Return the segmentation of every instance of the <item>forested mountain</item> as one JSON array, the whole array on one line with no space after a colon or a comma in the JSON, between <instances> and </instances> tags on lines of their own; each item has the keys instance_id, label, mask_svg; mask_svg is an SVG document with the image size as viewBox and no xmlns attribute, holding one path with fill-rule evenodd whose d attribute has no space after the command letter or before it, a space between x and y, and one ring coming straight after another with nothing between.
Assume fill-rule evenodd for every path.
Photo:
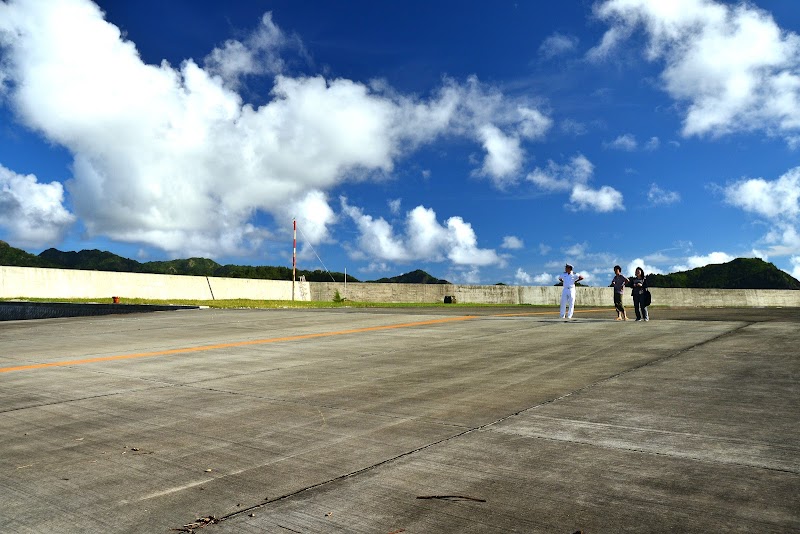
<instances>
[{"instance_id":1,"label":"forested mountain","mask_svg":"<svg viewBox=\"0 0 800 534\"><path fill-rule=\"evenodd\" d=\"M0 241L0 265L27 267L56 268L124 272L281 280L292 280L292 268L276 266L256 266L222 265L205 257L141 263L109 252L97 250L83 250L79 252L63 252L53 248L44 251L37 256ZM800 289L800 282L771 263L755 258L738 258L728 263L708 265L690 270L663 275L651 274L647 276L648 284L653 287L738 289ZM421 269L397 276L378 279L373 283L448 284L447 280L437 279ZM322 282L342 282L346 279L343 273L321 271L297 270L297 279L304 275L307 281ZM357 278L347 275L347 282L359 282Z\"/></svg>"},{"instance_id":2,"label":"forested mountain","mask_svg":"<svg viewBox=\"0 0 800 534\"><path fill-rule=\"evenodd\" d=\"M141 263L109 252L97 250L84 250L77 252L63 252L53 248L45 250L38 257L0 241L0 265L122 272L206 276L282 280L292 280L292 269L287 267L222 265L208 258L195 258L145 262ZM297 270L297 279L304 275L307 281L326 282L334 281L343 282L345 278L343 273L329 272L318 270ZM357 278L347 275L347 282L359 282Z\"/></svg>"},{"instance_id":3,"label":"forested mountain","mask_svg":"<svg viewBox=\"0 0 800 534\"><path fill-rule=\"evenodd\" d=\"M373 281L376 283L393 283L416 284L449 284L448 280L438 279L422 270L416 270L411 272L390 278L383 278Z\"/></svg>"},{"instance_id":4,"label":"forested mountain","mask_svg":"<svg viewBox=\"0 0 800 534\"><path fill-rule=\"evenodd\" d=\"M55 268L60 266L44 259L20 249L12 247L4 241L0 240L0 265L26 267Z\"/></svg>"},{"instance_id":5,"label":"forested mountain","mask_svg":"<svg viewBox=\"0 0 800 534\"><path fill-rule=\"evenodd\" d=\"M663 275L657 274L651 274L647 276L648 285L653 287L690 288L741 289L800 289L800 282L774 265L757 258L737 258L728 263L708 265L690 270Z\"/></svg>"}]
</instances>

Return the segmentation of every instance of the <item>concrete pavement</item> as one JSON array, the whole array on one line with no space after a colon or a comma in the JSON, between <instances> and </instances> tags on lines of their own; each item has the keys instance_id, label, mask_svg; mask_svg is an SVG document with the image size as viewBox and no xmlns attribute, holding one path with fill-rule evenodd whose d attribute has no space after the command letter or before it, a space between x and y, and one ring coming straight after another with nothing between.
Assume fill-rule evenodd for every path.
<instances>
[{"instance_id":1,"label":"concrete pavement","mask_svg":"<svg viewBox=\"0 0 800 534\"><path fill-rule=\"evenodd\" d=\"M653 309L650 323L613 322L614 311L581 309L570 323L558 319L556 310L521 306L505 308L278 310L202 310L0 323L0 531L23 533L59 532L204 533L302 532L409 533L518 532L787 532L800 530L800 309Z\"/></svg>"}]
</instances>

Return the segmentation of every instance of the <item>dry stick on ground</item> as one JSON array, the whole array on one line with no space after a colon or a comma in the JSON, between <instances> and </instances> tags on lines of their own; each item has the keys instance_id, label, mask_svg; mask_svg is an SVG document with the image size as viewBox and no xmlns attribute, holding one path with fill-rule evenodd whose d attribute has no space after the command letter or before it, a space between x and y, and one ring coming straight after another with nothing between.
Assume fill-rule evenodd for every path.
<instances>
[{"instance_id":1,"label":"dry stick on ground","mask_svg":"<svg viewBox=\"0 0 800 534\"><path fill-rule=\"evenodd\" d=\"M428 496L417 496L417 499L431 499L454 500L465 500L479 502L486 502L485 499L471 497L467 496L457 495L432 495Z\"/></svg>"}]
</instances>

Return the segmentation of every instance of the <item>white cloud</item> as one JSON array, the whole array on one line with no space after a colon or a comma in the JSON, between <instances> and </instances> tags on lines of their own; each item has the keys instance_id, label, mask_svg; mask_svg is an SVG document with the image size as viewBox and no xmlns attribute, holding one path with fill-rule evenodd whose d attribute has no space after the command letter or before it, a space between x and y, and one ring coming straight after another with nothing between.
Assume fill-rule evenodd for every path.
<instances>
[{"instance_id":1,"label":"white cloud","mask_svg":"<svg viewBox=\"0 0 800 534\"><path fill-rule=\"evenodd\" d=\"M515 250L524 248L524 244L522 240L515 236L505 236L502 243L501 248L510 249Z\"/></svg>"},{"instance_id":2,"label":"white cloud","mask_svg":"<svg viewBox=\"0 0 800 534\"><path fill-rule=\"evenodd\" d=\"M638 144L634 135L630 134L619 135L614 141L605 144L606 147L621 150L628 151L632 151L637 150Z\"/></svg>"},{"instance_id":3,"label":"white cloud","mask_svg":"<svg viewBox=\"0 0 800 534\"><path fill-rule=\"evenodd\" d=\"M576 211L581 210L591 210L599 212L607 212L619 209L624 209L622 194L609 186L603 186L599 189L592 189L587 185L594 171L594 166L585 156L578 154L571 159L569 163L560 165L551 160L545 168L536 168L525 178L544 190L550 192L571 191L569 208Z\"/></svg>"},{"instance_id":4,"label":"white cloud","mask_svg":"<svg viewBox=\"0 0 800 534\"><path fill-rule=\"evenodd\" d=\"M577 49L579 39L574 36L565 35L555 32L543 41L539 48L539 55L548 60L560 56L573 52Z\"/></svg>"},{"instance_id":5,"label":"white cloud","mask_svg":"<svg viewBox=\"0 0 800 534\"><path fill-rule=\"evenodd\" d=\"M328 229L337 219L333 209L329 206L327 196L323 191L311 190L303 198L290 205L287 211L285 220L289 220L290 216L297 219L298 228L300 228L304 237L311 243L317 243L329 240Z\"/></svg>"},{"instance_id":6,"label":"white cloud","mask_svg":"<svg viewBox=\"0 0 800 534\"><path fill-rule=\"evenodd\" d=\"M599 189L593 189L583 185L576 185L573 189L570 199L570 208L577 211L590 210L604 213L619 210L624 210L623 199L623 195L618 191L608 186L603 186Z\"/></svg>"},{"instance_id":7,"label":"white cloud","mask_svg":"<svg viewBox=\"0 0 800 534\"><path fill-rule=\"evenodd\" d=\"M484 162L479 174L491 177L494 184L501 189L514 183L518 173L522 166L524 154L518 137L506 135L498 127L491 125L486 125L479 130L479 136L486 152Z\"/></svg>"},{"instance_id":8,"label":"white cloud","mask_svg":"<svg viewBox=\"0 0 800 534\"><path fill-rule=\"evenodd\" d=\"M240 77L248 75L275 74L281 73L285 67L283 59L279 55L280 50L286 47L293 47L302 51L302 42L297 37L289 37L272 21L272 13L268 12L262 17L261 24L247 39L244 43L237 40L227 40L221 48L216 48L205 58L204 65L209 74L220 76L228 85L235 87L239 85Z\"/></svg>"},{"instance_id":9,"label":"white cloud","mask_svg":"<svg viewBox=\"0 0 800 534\"><path fill-rule=\"evenodd\" d=\"M667 205L679 202L681 198L679 193L672 191L668 191L660 188L657 184L653 183L648 191L647 196L649 202L654 205Z\"/></svg>"},{"instance_id":10,"label":"white cloud","mask_svg":"<svg viewBox=\"0 0 800 534\"><path fill-rule=\"evenodd\" d=\"M531 276L521 268L518 268L515 275L515 280L518 284L525 285L530 285L533 280Z\"/></svg>"},{"instance_id":11,"label":"white cloud","mask_svg":"<svg viewBox=\"0 0 800 534\"><path fill-rule=\"evenodd\" d=\"M518 268L514 278L518 285L550 285L556 282L556 278L554 275L544 272L537 275L531 275L521 268Z\"/></svg>"},{"instance_id":12,"label":"white cloud","mask_svg":"<svg viewBox=\"0 0 800 534\"><path fill-rule=\"evenodd\" d=\"M535 168L527 177L527 179L546 191L569 191L577 184L586 184L592 176L594 170L594 166L585 156L578 154L571 159L568 164L560 165L550 159L546 168Z\"/></svg>"},{"instance_id":13,"label":"white cloud","mask_svg":"<svg viewBox=\"0 0 800 534\"><path fill-rule=\"evenodd\" d=\"M653 151L656 150L660 147L660 140L659 138L654 136L655 137L651 137L645 145L645 149L649 151Z\"/></svg>"},{"instance_id":14,"label":"white cloud","mask_svg":"<svg viewBox=\"0 0 800 534\"><path fill-rule=\"evenodd\" d=\"M395 215L399 214L400 212L402 200L399 198L388 201L388 205L392 214Z\"/></svg>"},{"instance_id":15,"label":"white cloud","mask_svg":"<svg viewBox=\"0 0 800 534\"><path fill-rule=\"evenodd\" d=\"M800 256L792 256L790 259L792 266L792 270L790 273L794 278L800 280Z\"/></svg>"},{"instance_id":16,"label":"white cloud","mask_svg":"<svg viewBox=\"0 0 800 534\"><path fill-rule=\"evenodd\" d=\"M571 119L566 119L561 122L560 127L561 131L565 133L570 135L577 136L584 135L588 133L588 128L584 123Z\"/></svg>"},{"instance_id":17,"label":"white cloud","mask_svg":"<svg viewBox=\"0 0 800 534\"><path fill-rule=\"evenodd\" d=\"M471 225L459 217L451 217L441 224L436 220L436 214L433 210L419 206L407 213L404 233L398 236L391 224L382 218L376 219L364 213L362 209L348 204L346 198L341 198L342 211L356 223L360 233L358 241L359 249L368 256L383 261L405 262L420 260L439 262L449 260L455 265L464 266L505 265L505 261L493 250L477 248L477 238Z\"/></svg>"},{"instance_id":18,"label":"white cloud","mask_svg":"<svg viewBox=\"0 0 800 534\"><path fill-rule=\"evenodd\" d=\"M800 212L800 167L795 167L787 172L775 181L768 181L761 178L743 180L725 188L724 193L727 202L744 210L772 219L784 217L796 218Z\"/></svg>"},{"instance_id":19,"label":"white cloud","mask_svg":"<svg viewBox=\"0 0 800 534\"><path fill-rule=\"evenodd\" d=\"M520 137L527 139L542 139L551 127L553 123L551 119L538 110L525 106L521 105L517 107L518 123L517 121L516 130Z\"/></svg>"},{"instance_id":20,"label":"white cloud","mask_svg":"<svg viewBox=\"0 0 800 534\"><path fill-rule=\"evenodd\" d=\"M676 265L671 268L671 272L684 271L712 264L718 264L727 263L735 259L735 257L723 252L713 252L705 256L691 256L687 258L685 265Z\"/></svg>"},{"instance_id":21,"label":"white cloud","mask_svg":"<svg viewBox=\"0 0 800 534\"><path fill-rule=\"evenodd\" d=\"M720 135L738 131L761 130L783 136L789 141L797 136L800 125L800 37L794 32L781 29L768 12L748 3L725 4L708 0L675 0L668 2L656 2L649 0L607 0L595 6L596 16L612 24L600 44L589 53L590 59L605 59L624 40L640 27L644 29L648 40L646 55L649 61L662 61L665 66L661 76L665 89L673 98L687 104L682 134L686 136L709 134Z\"/></svg>"},{"instance_id":22,"label":"white cloud","mask_svg":"<svg viewBox=\"0 0 800 534\"><path fill-rule=\"evenodd\" d=\"M257 107L245 102L236 89L240 77L283 72L280 50L303 51L299 39L286 36L267 13L252 35L222 44L207 57L204 69L191 58L178 65L144 63L135 46L89 0L31 1L0 3L0 38L5 96L22 123L73 154L73 175L66 189L88 235L158 247L174 255L221 256L246 253L259 247L270 230L256 225L262 213L281 220L290 209L306 210L304 227L312 226L313 239L329 239L327 227L336 221L324 195L344 182L392 172L396 161L416 148L444 136L460 136L481 144L487 150L482 171L500 186L512 182L525 157L519 139L542 137L552 122L525 99L508 97L471 76L463 85L448 78L430 98L402 95L380 82L365 84L345 79L327 80L320 76L293 77L277 74L266 103ZM455 235L458 224L455 220L447 230ZM311 205L322 209L321 213L310 213Z\"/></svg>"},{"instance_id":23,"label":"white cloud","mask_svg":"<svg viewBox=\"0 0 800 534\"><path fill-rule=\"evenodd\" d=\"M637 267L642 268L646 274L661 274L661 270L656 267L651 265L647 265L642 258L636 258L627 264L624 269L622 274L629 277L634 275Z\"/></svg>"},{"instance_id":24,"label":"white cloud","mask_svg":"<svg viewBox=\"0 0 800 534\"><path fill-rule=\"evenodd\" d=\"M477 285L481 284L481 279L479 270L477 267L467 271L462 271L453 278L464 284Z\"/></svg>"},{"instance_id":25,"label":"white cloud","mask_svg":"<svg viewBox=\"0 0 800 534\"><path fill-rule=\"evenodd\" d=\"M568 257L573 258L583 258L587 253L588 243L584 242L585 243L577 243L563 250Z\"/></svg>"},{"instance_id":26,"label":"white cloud","mask_svg":"<svg viewBox=\"0 0 800 534\"><path fill-rule=\"evenodd\" d=\"M11 239L17 246L39 247L59 241L70 225L74 224L75 218L64 205L64 193L62 185L57 182L39 183L35 175L20 175L0 165L0 225L8 230Z\"/></svg>"},{"instance_id":27,"label":"white cloud","mask_svg":"<svg viewBox=\"0 0 800 534\"><path fill-rule=\"evenodd\" d=\"M764 238L765 242L770 245L768 253L777 256L783 256L791 254L800 254L800 234L795 226L788 224L779 222L774 225Z\"/></svg>"}]
</instances>

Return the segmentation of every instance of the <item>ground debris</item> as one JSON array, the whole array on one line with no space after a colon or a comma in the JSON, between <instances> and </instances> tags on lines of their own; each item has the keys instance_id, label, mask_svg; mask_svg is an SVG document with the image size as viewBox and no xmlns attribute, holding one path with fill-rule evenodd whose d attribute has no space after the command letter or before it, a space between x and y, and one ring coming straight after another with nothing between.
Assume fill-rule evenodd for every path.
<instances>
[{"instance_id":1,"label":"ground debris","mask_svg":"<svg viewBox=\"0 0 800 534\"><path fill-rule=\"evenodd\" d=\"M193 534L196 530L204 527L210 524L214 524L219 522L219 519L212 515L205 517L201 518L197 518L194 522L187 524L182 527L176 528L172 528L169 530L180 532L184 532L189 534Z\"/></svg>"},{"instance_id":2,"label":"ground debris","mask_svg":"<svg viewBox=\"0 0 800 534\"><path fill-rule=\"evenodd\" d=\"M484 499L461 495L430 495L426 496L417 496L416 499L435 499L455 501L459 501L466 500L464 501L484 502L488 502Z\"/></svg>"}]
</instances>

